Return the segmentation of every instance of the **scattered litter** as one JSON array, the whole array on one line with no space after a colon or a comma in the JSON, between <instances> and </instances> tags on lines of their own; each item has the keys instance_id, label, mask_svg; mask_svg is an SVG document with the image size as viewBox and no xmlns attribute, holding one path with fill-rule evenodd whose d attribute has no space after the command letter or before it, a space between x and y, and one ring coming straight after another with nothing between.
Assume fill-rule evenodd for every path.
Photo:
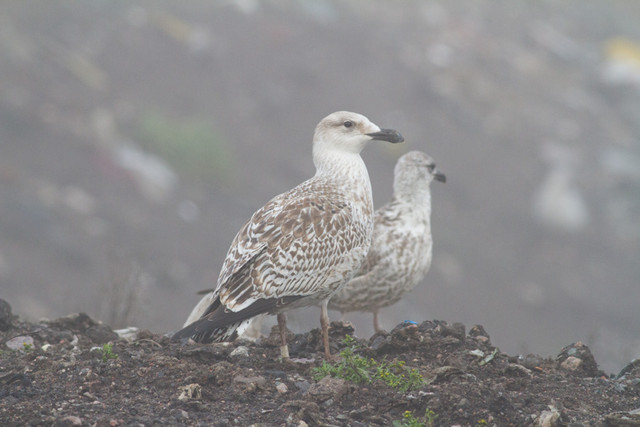
<instances>
[{"instance_id":1,"label":"scattered litter","mask_svg":"<svg viewBox=\"0 0 640 427\"><path fill-rule=\"evenodd\" d=\"M202 396L202 388L198 383L193 383L186 386L180 387L180 394L178 398L179 400L184 401L192 399L200 399Z\"/></svg>"}]
</instances>

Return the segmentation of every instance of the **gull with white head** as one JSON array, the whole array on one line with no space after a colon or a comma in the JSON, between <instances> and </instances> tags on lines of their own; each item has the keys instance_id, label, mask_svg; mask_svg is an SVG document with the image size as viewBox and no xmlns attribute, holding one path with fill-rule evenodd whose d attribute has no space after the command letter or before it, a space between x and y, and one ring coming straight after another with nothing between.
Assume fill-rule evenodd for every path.
<instances>
[{"instance_id":1,"label":"gull with white head","mask_svg":"<svg viewBox=\"0 0 640 427\"><path fill-rule=\"evenodd\" d=\"M313 139L313 161L317 171L313 177L290 190L275 197L253 214L249 221L238 232L229 249L218 279L216 288L199 303L189 317L190 323L172 336L174 340L189 338L203 343L233 340L247 328L251 318L263 313L277 314L281 340L281 354L284 359L289 357L286 339L286 320L284 312L293 308L320 304L324 350L326 357L330 357L328 330L329 323L327 305L329 298L347 282L360 267L369 249L373 228L373 206L368 172L360 153L367 144L375 140L397 143L404 140L396 130L381 129L362 115L350 112L340 111L325 117L316 127Z\"/></svg>"},{"instance_id":2,"label":"gull with white head","mask_svg":"<svg viewBox=\"0 0 640 427\"><path fill-rule=\"evenodd\" d=\"M432 158L419 151L411 151L399 158L394 171L394 191L392 201L376 211L372 243L366 259L353 279L332 297L328 307L343 312L359 311L372 312L375 332L381 331L378 315L379 309L394 304L417 285L430 268L432 256L431 211L431 199L430 184L434 179L441 182L447 181L445 175L438 171Z\"/></svg>"}]
</instances>

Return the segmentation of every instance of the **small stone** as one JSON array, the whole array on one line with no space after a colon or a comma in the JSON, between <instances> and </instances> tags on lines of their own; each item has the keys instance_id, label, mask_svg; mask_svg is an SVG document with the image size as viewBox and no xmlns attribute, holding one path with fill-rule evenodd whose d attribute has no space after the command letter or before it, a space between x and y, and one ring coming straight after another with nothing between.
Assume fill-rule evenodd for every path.
<instances>
[{"instance_id":1,"label":"small stone","mask_svg":"<svg viewBox=\"0 0 640 427\"><path fill-rule=\"evenodd\" d=\"M583 362L582 360L578 358L573 356L569 356L560 365L563 369L576 372L581 366Z\"/></svg>"},{"instance_id":2,"label":"small stone","mask_svg":"<svg viewBox=\"0 0 640 427\"><path fill-rule=\"evenodd\" d=\"M81 426L82 424L82 419L76 416L67 416L61 419L60 419L55 422L54 426L58 427L77 426Z\"/></svg>"},{"instance_id":3,"label":"small stone","mask_svg":"<svg viewBox=\"0 0 640 427\"><path fill-rule=\"evenodd\" d=\"M308 427L308 425L304 420L300 420L297 426L298 427Z\"/></svg>"},{"instance_id":4,"label":"small stone","mask_svg":"<svg viewBox=\"0 0 640 427\"><path fill-rule=\"evenodd\" d=\"M346 393L347 389L346 381L338 378L332 378L327 376L314 385L313 383L307 392L314 400L322 402L331 399L338 400Z\"/></svg>"},{"instance_id":5,"label":"small stone","mask_svg":"<svg viewBox=\"0 0 640 427\"><path fill-rule=\"evenodd\" d=\"M262 387L266 385L266 380L264 377L260 376L255 376L247 377L240 375L238 375L233 378L233 382L235 383L244 384L251 384Z\"/></svg>"},{"instance_id":6,"label":"small stone","mask_svg":"<svg viewBox=\"0 0 640 427\"><path fill-rule=\"evenodd\" d=\"M23 352L29 349L33 348L34 341L32 337L28 336L17 336L6 342L6 345L9 349L14 350L22 351Z\"/></svg>"},{"instance_id":7,"label":"small stone","mask_svg":"<svg viewBox=\"0 0 640 427\"><path fill-rule=\"evenodd\" d=\"M301 380L303 381L297 381L295 382L295 386L301 391L304 393L307 392L311 385L311 383L305 380Z\"/></svg>"},{"instance_id":8,"label":"small stone","mask_svg":"<svg viewBox=\"0 0 640 427\"><path fill-rule=\"evenodd\" d=\"M280 394L284 394L288 392L288 388L286 384L285 383L277 382L276 385L276 389Z\"/></svg>"},{"instance_id":9,"label":"small stone","mask_svg":"<svg viewBox=\"0 0 640 427\"><path fill-rule=\"evenodd\" d=\"M233 358L238 357L248 357L249 355L249 351L248 347L244 346L239 346L233 350L230 354L229 357Z\"/></svg>"}]
</instances>

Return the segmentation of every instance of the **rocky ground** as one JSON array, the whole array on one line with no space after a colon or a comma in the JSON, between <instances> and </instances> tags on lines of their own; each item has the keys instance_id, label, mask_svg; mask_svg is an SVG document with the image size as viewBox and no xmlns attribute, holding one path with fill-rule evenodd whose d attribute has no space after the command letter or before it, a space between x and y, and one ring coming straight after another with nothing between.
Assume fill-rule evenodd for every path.
<instances>
[{"instance_id":1,"label":"rocky ground","mask_svg":"<svg viewBox=\"0 0 640 427\"><path fill-rule=\"evenodd\" d=\"M11 314L10 304L0 299L0 425L73 425L122 426L177 425L302 426L306 425L487 426L591 426L640 425L640 364L631 362L618 376L609 376L600 371L589 349L579 342L565 347L555 359L505 354L492 345L488 334L477 324L467 332L463 324L432 321L403 323L389 333L376 334L368 340L344 338L355 333L349 324L332 323L332 344L341 356L323 368L334 375L322 378L321 342L318 330L290 336L291 363L280 361L276 333L256 343L240 342L201 346L173 343L168 337L134 330L115 332L84 314L76 314L50 321L28 323Z\"/></svg>"}]
</instances>

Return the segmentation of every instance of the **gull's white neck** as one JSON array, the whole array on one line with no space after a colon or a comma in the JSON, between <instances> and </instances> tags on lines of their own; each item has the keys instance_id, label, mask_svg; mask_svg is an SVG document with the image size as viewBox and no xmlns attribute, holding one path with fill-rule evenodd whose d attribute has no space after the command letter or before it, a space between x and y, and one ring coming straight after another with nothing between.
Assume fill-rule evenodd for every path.
<instances>
[{"instance_id":1,"label":"gull's white neck","mask_svg":"<svg viewBox=\"0 0 640 427\"><path fill-rule=\"evenodd\" d=\"M367 169L365 164L359 153L323 150L319 151L314 150L313 157L314 163L316 167L316 173L314 178L330 181L336 186L351 194L359 196L361 200L365 201L372 206L372 195L371 186Z\"/></svg>"},{"instance_id":2,"label":"gull's white neck","mask_svg":"<svg viewBox=\"0 0 640 427\"><path fill-rule=\"evenodd\" d=\"M401 189L396 188L394 192L394 197L403 203L412 204L423 207L428 207L429 212L431 208L431 194L429 184L423 185L413 185L413 186Z\"/></svg>"}]
</instances>

